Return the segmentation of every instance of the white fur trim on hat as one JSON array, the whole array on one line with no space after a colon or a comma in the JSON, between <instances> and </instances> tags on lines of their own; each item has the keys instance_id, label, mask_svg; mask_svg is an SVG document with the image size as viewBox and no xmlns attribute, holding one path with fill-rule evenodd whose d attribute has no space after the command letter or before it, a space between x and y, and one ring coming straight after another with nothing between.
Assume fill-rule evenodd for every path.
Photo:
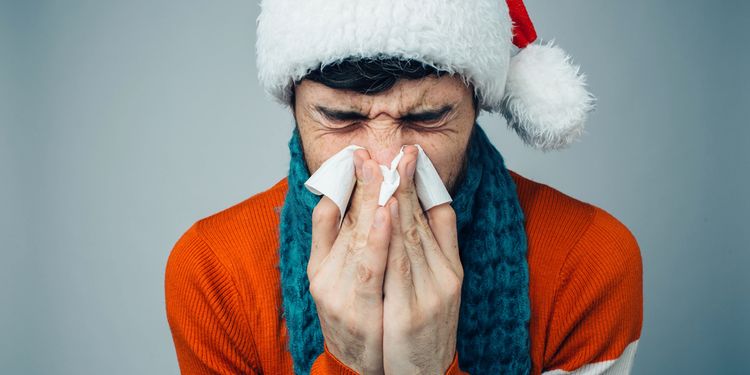
<instances>
[{"instance_id":1,"label":"white fur trim on hat","mask_svg":"<svg viewBox=\"0 0 750 375\"><path fill-rule=\"evenodd\" d=\"M508 123L528 145L545 151L563 148L570 144L582 134L587 114L594 108L595 98L586 90L585 75L579 72L579 67L572 64L570 56L551 41L547 44L530 44L512 58L507 78L504 103L502 112Z\"/></svg>"},{"instance_id":2,"label":"white fur trim on hat","mask_svg":"<svg viewBox=\"0 0 750 375\"><path fill-rule=\"evenodd\" d=\"M312 70L351 57L374 57L383 55L417 60L450 73L458 73L465 82L473 84L482 109L498 113L501 108L512 43L511 24L506 2L497 0L466 0L456 1L434 0L411 1L395 0L362 1L356 0L262 0L258 21L256 51L259 81L266 91L287 106L291 98L292 83L300 79Z\"/></svg>"},{"instance_id":3,"label":"white fur trim on hat","mask_svg":"<svg viewBox=\"0 0 750 375\"><path fill-rule=\"evenodd\" d=\"M258 18L256 50L259 81L266 91L284 105L291 105L293 84L315 69L350 58L397 57L416 60L460 77L467 85L472 84L481 109L491 112L502 112L508 123L528 145L547 151L565 147L581 135L587 115L594 107L595 99L586 89L585 78L563 50L552 44L526 44L537 38L521 0L462 0L458 1L434 0L261 0L261 12ZM520 52L511 58L511 52L515 50L513 29L507 1L515 11L514 22L522 41Z\"/></svg>"}]
</instances>

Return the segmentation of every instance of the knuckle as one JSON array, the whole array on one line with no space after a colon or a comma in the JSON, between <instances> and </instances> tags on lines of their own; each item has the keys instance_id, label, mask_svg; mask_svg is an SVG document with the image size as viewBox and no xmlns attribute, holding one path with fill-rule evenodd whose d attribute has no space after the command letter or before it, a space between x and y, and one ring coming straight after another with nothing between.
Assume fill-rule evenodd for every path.
<instances>
[{"instance_id":1,"label":"knuckle","mask_svg":"<svg viewBox=\"0 0 750 375\"><path fill-rule=\"evenodd\" d=\"M335 323L341 322L345 317L344 311L344 306L343 302L341 298L331 298L324 301L320 304L324 309L326 316L327 320L331 321ZM316 306L318 303L316 300Z\"/></svg>"},{"instance_id":2,"label":"knuckle","mask_svg":"<svg viewBox=\"0 0 750 375\"><path fill-rule=\"evenodd\" d=\"M444 206L446 207L445 211L446 217L451 218L456 218L456 212L451 204L448 203Z\"/></svg>"},{"instance_id":3,"label":"knuckle","mask_svg":"<svg viewBox=\"0 0 750 375\"><path fill-rule=\"evenodd\" d=\"M405 195L409 195L414 193L415 189L414 183L404 183L406 184L402 184L398 187L404 186L403 187L401 190L401 192Z\"/></svg>"},{"instance_id":4,"label":"knuckle","mask_svg":"<svg viewBox=\"0 0 750 375\"><path fill-rule=\"evenodd\" d=\"M314 207L312 215L313 225L316 225L329 222L336 221L338 218L338 209L335 205L331 205L321 202Z\"/></svg>"},{"instance_id":5,"label":"knuckle","mask_svg":"<svg viewBox=\"0 0 750 375\"><path fill-rule=\"evenodd\" d=\"M441 301L437 298L430 298L425 301L424 309L425 311L424 317L423 317L425 321L430 321L434 319L434 318L438 316L442 309L442 305Z\"/></svg>"},{"instance_id":6,"label":"knuckle","mask_svg":"<svg viewBox=\"0 0 750 375\"><path fill-rule=\"evenodd\" d=\"M345 215L344 220L343 218L341 230L344 231L349 231L353 230L356 226L356 220L354 217L356 216L354 212L353 211L349 211L349 213Z\"/></svg>"},{"instance_id":7,"label":"knuckle","mask_svg":"<svg viewBox=\"0 0 750 375\"><path fill-rule=\"evenodd\" d=\"M420 209L415 211L414 214L414 221L419 225L424 226L428 226L427 223L428 221L426 216L425 215L424 210L423 212L420 206Z\"/></svg>"},{"instance_id":8,"label":"knuckle","mask_svg":"<svg viewBox=\"0 0 750 375\"><path fill-rule=\"evenodd\" d=\"M457 217L454 209L448 204L444 204L444 205L431 209L427 212L428 220L432 223L440 225L450 225L456 223Z\"/></svg>"},{"instance_id":9,"label":"knuckle","mask_svg":"<svg viewBox=\"0 0 750 375\"><path fill-rule=\"evenodd\" d=\"M310 283L310 292L313 298L316 307L319 313L324 314L325 320L337 324L343 321L347 315L347 311L346 302L341 293L335 293L334 291L326 289L319 283Z\"/></svg>"},{"instance_id":10,"label":"knuckle","mask_svg":"<svg viewBox=\"0 0 750 375\"><path fill-rule=\"evenodd\" d=\"M356 276L357 274L357 279L360 284L365 284L372 279L373 275L373 270L367 264L363 262L359 262L357 265Z\"/></svg>"},{"instance_id":11,"label":"knuckle","mask_svg":"<svg viewBox=\"0 0 750 375\"><path fill-rule=\"evenodd\" d=\"M396 268L401 276L408 277L412 276L411 275L411 263L409 257L404 254L404 255L400 257L396 261Z\"/></svg>"},{"instance_id":12,"label":"knuckle","mask_svg":"<svg viewBox=\"0 0 750 375\"><path fill-rule=\"evenodd\" d=\"M419 244L420 240L418 230L416 226L412 225L404 231L404 241L406 244L414 246Z\"/></svg>"},{"instance_id":13,"label":"knuckle","mask_svg":"<svg viewBox=\"0 0 750 375\"><path fill-rule=\"evenodd\" d=\"M373 182L369 184L371 185L366 186L365 191L361 199L362 204L366 206L368 205L372 205L374 201L378 200L379 192L379 184Z\"/></svg>"},{"instance_id":14,"label":"knuckle","mask_svg":"<svg viewBox=\"0 0 750 375\"><path fill-rule=\"evenodd\" d=\"M454 300L458 298L461 294L462 286L460 282L456 281L456 282L451 283L446 287L446 291L447 295L450 299L450 300Z\"/></svg>"},{"instance_id":15,"label":"knuckle","mask_svg":"<svg viewBox=\"0 0 750 375\"><path fill-rule=\"evenodd\" d=\"M459 264L456 265L456 275L461 285L463 284L464 276L464 271L462 265L459 260Z\"/></svg>"},{"instance_id":16,"label":"knuckle","mask_svg":"<svg viewBox=\"0 0 750 375\"><path fill-rule=\"evenodd\" d=\"M308 264L306 268L306 271L308 279L309 280L311 285L315 275L315 270L311 262L308 262Z\"/></svg>"},{"instance_id":17,"label":"knuckle","mask_svg":"<svg viewBox=\"0 0 750 375\"><path fill-rule=\"evenodd\" d=\"M459 289L463 286L464 275L463 271L459 265L459 269L456 272L456 278Z\"/></svg>"},{"instance_id":18,"label":"knuckle","mask_svg":"<svg viewBox=\"0 0 750 375\"><path fill-rule=\"evenodd\" d=\"M405 329L410 336L415 336L424 331L428 328L428 325L432 318L431 314L425 310L422 314L412 314L411 320Z\"/></svg>"},{"instance_id":19,"label":"knuckle","mask_svg":"<svg viewBox=\"0 0 750 375\"><path fill-rule=\"evenodd\" d=\"M444 225L445 224L455 224L457 219L457 217L454 209L449 205L447 205L447 207L444 211L442 216Z\"/></svg>"},{"instance_id":20,"label":"knuckle","mask_svg":"<svg viewBox=\"0 0 750 375\"><path fill-rule=\"evenodd\" d=\"M352 196L353 200L354 198L358 199L361 198L361 195L363 191L363 187L366 185L363 179L359 176L357 176L355 180Z\"/></svg>"},{"instance_id":21,"label":"knuckle","mask_svg":"<svg viewBox=\"0 0 750 375\"><path fill-rule=\"evenodd\" d=\"M362 249L366 247L368 238L368 235L360 231L355 231L352 236L350 244L350 251L355 253Z\"/></svg>"},{"instance_id":22,"label":"knuckle","mask_svg":"<svg viewBox=\"0 0 750 375\"><path fill-rule=\"evenodd\" d=\"M378 284L378 281L383 279L375 276L382 272L371 265L364 262L360 262L356 265L355 276L356 284L354 288L356 295L364 299L374 299L378 297L382 299L382 282Z\"/></svg>"},{"instance_id":23,"label":"knuckle","mask_svg":"<svg viewBox=\"0 0 750 375\"><path fill-rule=\"evenodd\" d=\"M323 299L321 297L323 296L324 292L320 282L317 281L317 279L311 279L309 286L309 290L311 295L316 302Z\"/></svg>"},{"instance_id":24,"label":"knuckle","mask_svg":"<svg viewBox=\"0 0 750 375\"><path fill-rule=\"evenodd\" d=\"M449 300L454 300L461 295L462 285L462 280L458 275L454 274L447 277L443 285L443 289L446 296Z\"/></svg>"}]
</instances>

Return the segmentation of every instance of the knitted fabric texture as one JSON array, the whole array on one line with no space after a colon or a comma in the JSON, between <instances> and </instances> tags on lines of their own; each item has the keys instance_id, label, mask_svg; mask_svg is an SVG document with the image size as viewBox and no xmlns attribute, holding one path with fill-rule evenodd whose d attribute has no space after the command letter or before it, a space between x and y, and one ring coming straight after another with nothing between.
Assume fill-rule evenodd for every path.
<instances>
[{"instance_id":1,"label":"knitted fabric texture","mask_svg":"<svg viewBox=\"0 0 750 375\"><path fill-rule=\"evenodd\" d=\"M519 203L515 185L498 150L493 146L479 125L475 124L467 151L468 165L464 175L458 184L451 204L456 213L460 256L464 272L457 337L457 350L460 368L473 374L528 374L530 370L530 356L529 327L530 311L528 266L526 260L527 244L523 212ZM324 350L324 341L314 301L309 292L309 282L306 271L311 246L312 212L320 197L314 195L302 186L310 175L304 160L299 131L295 128L289 146L291 156L287 193L281 215L280 228L280 269L284 316L287 326L289 350L293 359L295 374L309 374L313 362Z\"/></svg>"}]
</instances>

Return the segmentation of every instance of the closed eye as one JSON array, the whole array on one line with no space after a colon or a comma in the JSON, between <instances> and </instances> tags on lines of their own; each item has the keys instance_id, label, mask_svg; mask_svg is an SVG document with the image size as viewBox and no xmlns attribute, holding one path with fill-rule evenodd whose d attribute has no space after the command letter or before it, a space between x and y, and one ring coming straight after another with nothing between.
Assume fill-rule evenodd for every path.
<instances>
[{"instance_id":1,"label":"closed eye","mask_svg":"<svg viewBox=\"0 0 750 375\"><path fill-rule=\"evenodd\" d=\"M444 120L454 109L453 105L448 104L436 110L429 110L409 113L398 119L399 123L409 126L417 130L423 129L427 131L437 128L435 125ZM315 109L320 115L328 121L336 125L335 129L338 132L342 131L345 132L354 130L369 119L365 114L350 110L342 110L332 109L321 106L316 106Z\"/></svg>"},{"instance_id":2,"label":"closed eye","mask_svg":"<svg viewBox=\"0 0 750 375\"><path fill-rule=\"evenodd\" d=\"M368 120L367 116L358 112L352 111L343 111L330 109L320 106L316 106L317 111L323 115L327 119L331 121L340 122L357 121Z\"/></svg>"},{"instance_id":3,"label":"closed eye","mask_svg":"<svg viewBox=\"0 0 750 375\"><path fill-rule=\"evenodd\" d=\"M438 110L432 111L428 111L417 113L411 113L406 115L401 118L402 121L413 123L432 123L437 122L443 119L454 107L447 105Z\"/></svg>"}]
</instances>

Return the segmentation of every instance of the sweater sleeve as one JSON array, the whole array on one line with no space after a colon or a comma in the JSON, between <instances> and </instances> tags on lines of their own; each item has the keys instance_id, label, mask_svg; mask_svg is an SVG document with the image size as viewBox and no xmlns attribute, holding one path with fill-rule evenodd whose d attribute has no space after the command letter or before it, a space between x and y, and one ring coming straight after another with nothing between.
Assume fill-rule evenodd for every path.
<instances>
[{"instance_id":1,"label":"sweater sleeve","mask_svg":"<svg viewBox=\"0 0 750 375\"><path fill-rule=\"evenodd\" d=\"M642 263L639 247L633 235L624 225L604 210L597 207L592 222L577 243L570 251L558 275L543 363L543 374L629 374L640 334L642 323Z\"/></svg>"},{"instance_id":2,"label":"sweater sleeve","mask_svg":"<svg viewBox=\"0 0 750 375\"><path fill-rule=\"evenodd\" d=\"M233 280L209 246L200 237L195 223L178 241L172 250L168 259L165 274L165 295L167 319L171 330L181 373L186 375L209 374L255 374L260 373L253 339L248 322L240 307L239 295Z\"/></svg>"},{"instance_id":3,"label":"sweater sleeve","mask_svg":"<svg viewBox=\"0 0 750 375\"><path fill-rule=\"evenodd\" d=\"M467 375L469 374L463 371L459 368L458 357L458 353L456 352L454 356L453 360L446 372L446 375Z\"/></svg>"},{"instance_id":4,"label":"sweater sleeve","mask_svg":"<svg viewBox=\"0 0 750 375\"><path fill-rule=\"evenodd\" d=\"M332 355L324 343L324 352L320 354L313 364L311 371L311 375L339 374L342 375L356 375L357 373L338 360L333 354ZM454 356L453 360L449 367L446 371L446 375L466 375L468 374L459 369L458 362L458 352Z\"/></svg>"},{"instance_id":5,"label":"sweater sleeve","mask_svg":"<svg viewBox=\"0 0 750 375\"><path fill-rule=\"evenodd\" d=\"M327 345L324 342L324 352L318 356L312 366L310 373L312 375L341 374L339 375L356 375L357 373L336 358L328 349Z\"/></svg>"}]
</instances>

